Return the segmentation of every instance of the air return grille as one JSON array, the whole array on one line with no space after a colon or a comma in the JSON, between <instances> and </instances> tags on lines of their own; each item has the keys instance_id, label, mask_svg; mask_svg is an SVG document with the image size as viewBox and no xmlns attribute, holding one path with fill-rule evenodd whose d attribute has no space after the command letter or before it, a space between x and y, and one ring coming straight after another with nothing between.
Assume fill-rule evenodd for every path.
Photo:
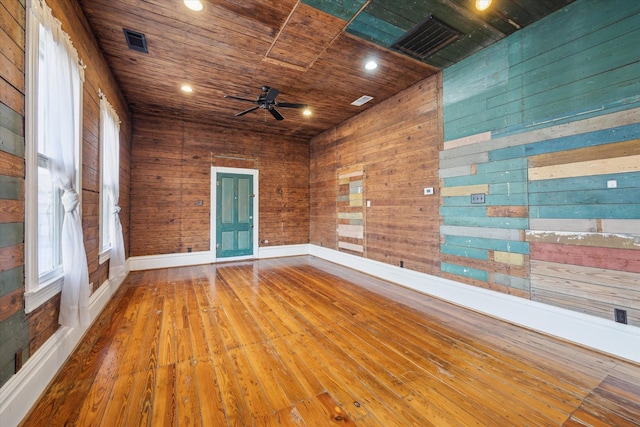
<instances>
[{"instance_id":1,"label":"air return grille","mask_svg":"<svg viewBox=\"0 0 640 427\"><path fill-rule=\"evenodd\" d=\"M131 30L123 28L126 40L129 48L143 53L148 53L146 39L144 34Z\"/></svg>"},{"instance_id":2,"label":"air return grille","mask_svg":"<svg viewBox=\"0 0 640 427\"><path fill-rule=\"evenodd\" d=\"M417 59L423 59L433 54L459 38L463 34L443 23L431 15L426 19L415 26L393 44L392 47Z\"/></svg>"}]
</instances>

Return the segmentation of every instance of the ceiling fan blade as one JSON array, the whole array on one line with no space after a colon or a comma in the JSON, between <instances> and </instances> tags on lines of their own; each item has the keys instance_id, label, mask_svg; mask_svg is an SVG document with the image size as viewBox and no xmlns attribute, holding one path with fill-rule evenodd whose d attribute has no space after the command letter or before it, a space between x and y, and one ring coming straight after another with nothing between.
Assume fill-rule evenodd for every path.
<instances>
[{"instance_id":1,"label":"ceiling fan blade","mask_svg":"<svg viewBox=\"0 0 640 427\"><path fill-rule=\"evenodd\" d=\"M244 115L255 110L259 108L258 106L254 107L253 107L244 111L240 112L235 115L237 117Z\"/></svg>"},{"instance_id":2,"label":"ceiling fan blade","mask_svg":"<svg viewBox=\"0 0 640 427\"><path fill-rule=\"evenodd\" d=\"M271 108L270 110L269 108L269 112L273 115L276 120L284 120L284 118L275 108Z\"/></svg>"},{"instance_id":3,"label":"ceiling fan blade","mask_svg":"<svg viewBox=\"0 0 640 427\"><path fill-rule=\"evenodd\" d=\"M275 88L269 88L265 96L265 100L268 104L269 103L273 102L279 93L279 90Z\"/></svg>"},{"instance_id":4,"label":"ceiling fan blade","mask_svg":"<svg viewBox=\"0 0 640 427\"><path fill-rule=\"evenodd\" d=\"M223 97L226 98L238 100L250 102L255 103L256 101L254 100L238 97L226 95Z\"/></svg>"},{"instance_id":5,"label":"ceiling fan blade","mask_svg":"<svg viewBox=\"0 0 640 427\"><path fill-rule=\"evenodd\" d=\"M293 103L277 103L278 108L279 107L292 108L307 108L308 106L307 104Z\"/></svg>"}]
</instances>

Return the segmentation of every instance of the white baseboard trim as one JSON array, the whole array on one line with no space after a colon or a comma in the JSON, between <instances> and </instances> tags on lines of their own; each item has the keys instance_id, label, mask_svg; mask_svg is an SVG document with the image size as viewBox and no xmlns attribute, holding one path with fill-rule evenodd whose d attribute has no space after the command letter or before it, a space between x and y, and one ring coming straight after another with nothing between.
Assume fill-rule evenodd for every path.
<instances>
[{"instance_id":1,"label":"white baseboard trim","mask_svg":"<svg viewBox=\"0 0 640 427\"><path fill-rule=\"evenodd\" d=\"M200 252L153 255L146 256L130 257L128 260L130 271L137 271L164 268L208 264L219 262L229 262L242 260L255 259L251 256L233 257L215 260L211 252L205 251ZM263 259L281 257L305 255L309 255L309 244L298 244L296 245L287 245L267 247L259 247L257 253L257 259Z\"/></svg>"},{"instance_id":2,"label":"white baseboard trim","mask_svg":"<svg viewBox=\"0 0 640 427\"><path fill-rule=\"evenodd\" d=\"M130 257L129 260L130 271L137 271L164 268L186 266L208 264L213 260L211 252L207 251L200 251L202 252L180 253Z\"/></svg>"},{"instance_id":3,"label":"white baseboard trim","mask_svg":"<svg viewBox=\"0 0 640 427\"><path fill-rule=\"evenodd\" d=\"M21 369L0 388L0 426L7 427L17 426L35 403L81 339L88 328L76 328L60 327L27 361ZM108 281L98 288L90 297L90 314L92 322L96 319L122 283L124 278L120 278L116 281Z\"/></svg>"},{"instance_id":4,"label":"white baseboard trim","mask_svg":"<svg viewBox=\"0 0 640 427\"><path fill-rule=\"evenodd\" d=\"M273 258L293 256L309 255L310 251L310 244L298 244L296 245L288 245L265 247L261 247L258 254L260 259L264 259Z\"/></svg>"},{"instance_id":5,"label":"white baseboard trim","mask_svg":"<svg viewBox=\"0 0 640 427\"><path fill-rule=\"evenodd\" d=\"M635 362L640 364L640 328L634 326L620 324L601 318L513 296L410 270L314 245L310 245L310 255L372 275L447 301L460 306L528 328Z\"/></svg>"}]
</instances>

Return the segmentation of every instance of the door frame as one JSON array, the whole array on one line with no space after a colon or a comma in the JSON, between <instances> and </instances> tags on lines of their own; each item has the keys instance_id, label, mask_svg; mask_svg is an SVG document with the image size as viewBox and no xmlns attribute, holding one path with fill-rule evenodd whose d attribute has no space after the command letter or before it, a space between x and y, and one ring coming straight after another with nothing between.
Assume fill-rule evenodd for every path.
<instances>
[{"instance_id":1,"label":"door frame","mask_svg":"<svg viewBox=\"0 0 640 427\"><path fill-rule=\"evenodd\" d=\"M211 166L211 199L210 203L211 207L210 224L210 251L213 262L223 262L257 258L259 246L259 204L258 169L252 169L219 167ZM216 227L217 224L216 219L218 206L217 205L217 187L216 182L218 173L226 173L248 175L252 176L253 180L253 193L256 195L253 198L253 253L249 255L233 257L217 258L216 251L217 238Z\"/></svg>"}]
</instances>

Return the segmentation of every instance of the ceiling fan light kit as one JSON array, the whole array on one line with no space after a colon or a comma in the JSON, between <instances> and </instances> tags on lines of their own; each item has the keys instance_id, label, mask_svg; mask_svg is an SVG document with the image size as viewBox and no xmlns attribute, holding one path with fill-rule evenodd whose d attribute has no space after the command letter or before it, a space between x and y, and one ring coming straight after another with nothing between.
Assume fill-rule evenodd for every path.
<instances>
[{"instance_id":1,"label":"ceiling fan light kit","mask_svg":"<svg viewBox=\"0 0 640 427\"><path fill-rule=\"evenodd\" d=\"M257 99L253 100L245 98L228 95L225 96L225 98L254 103L257 105L236 114L236 117L242 116L246 114L261 108L269 112L277 120L284 120L284 117L275 107L306 109L308 108L307 104L295 103L280 103L276 101L276 98L280 92L278 89L267 86L262 86L261 89L263 93L259 95Z\"/></svg>"}]
</instances>

